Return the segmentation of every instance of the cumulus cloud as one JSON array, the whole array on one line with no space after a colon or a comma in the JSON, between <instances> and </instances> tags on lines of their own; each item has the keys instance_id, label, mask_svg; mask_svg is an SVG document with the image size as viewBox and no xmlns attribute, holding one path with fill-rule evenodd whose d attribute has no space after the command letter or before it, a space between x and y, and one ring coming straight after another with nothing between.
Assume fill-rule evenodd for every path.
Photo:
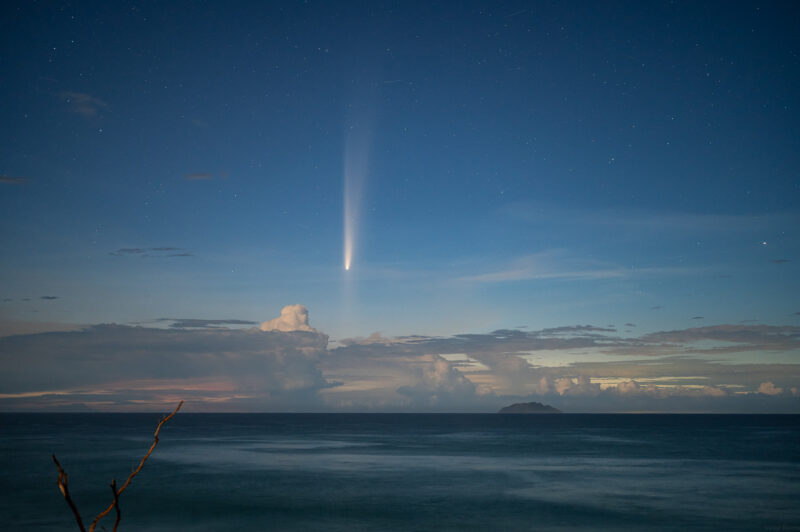
<instances>
[{"instance_id":1,"label":"cumulus cloud","mask_svg":"<svg viewBox=\"0 0 800 532\"><path fill-rule=\"evenodd\" d=\"M623 394L634 393L639 393L643 387L639 383L634 380L630 380L625 382L619 383L616 388L618 392Z\"/></svg>"},{"instance_id":2,"label":"cumulus cloud","mask_svg":"<svg viewBox=\"0 0 800 532\"><path fill-rule=\"evenodd\" d=\"M783 393L783 389L775 386L771 381L767 381L761 383L757 391L762 394L769 395L778 395Z\"/></svg>"},{"instance_id":3,"label":"cumulus cloud","mask_svg":"<svg viewBox=\"0 0 800 532\"><path fill-rule=\"evenodd\" d=\"M304 305L296 304L285 306L281 311L281 315L277 318L263 322L259 328L263 331L278 331L285 332L299 331L314 332L318 332L309 325L308 311Z\"/></svg>"},{"instance_id":4,"label":"cumulus cloud","mask_svg":"<svg viewBox=\"0 0 800 532\"><path fill-rule=\"evenodd\" d=\"M447 404L451 405L471 401L474 397L477 389L475 385L457 370L446 360L440 356L428 355L419 359L416 363L417 382L413 385L400 387L397 392L408 397L415 402L421 402L431 406Z\"/></svg>"},{"instance_id":5,"label":"cumulus cloud","mask_svg":"<svg viewBox=\"0 0 800 532\"><path fill-rule=\"evenodd\" d=\"M601 386L597 383L593 383L590 377L584 375L580 375L575 378L565 377L558 379L555 384L555 391L560 395L598 395L601 391Z\"/></svg>"}]
</instances>

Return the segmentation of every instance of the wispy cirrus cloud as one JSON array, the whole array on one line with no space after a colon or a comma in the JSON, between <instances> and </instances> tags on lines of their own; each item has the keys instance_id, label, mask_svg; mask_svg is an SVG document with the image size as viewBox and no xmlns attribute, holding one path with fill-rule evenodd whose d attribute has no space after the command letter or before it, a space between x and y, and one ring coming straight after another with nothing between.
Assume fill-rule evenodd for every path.
<instances>
[{"instance_id":1,"label":"wispy cirrus cloud","mask_svg":"<svg viewBox=\"0 0 800 532\"><path fill-rule=\"evenodd\" d=\"M772 212L760 214L727 214L631 209L621 211L617 209L574 209L535 202L511 202L505 206L503 212L514 219L534 223L540 223L556 221L560 224L593 227L604 227L605 232L612 228L642 231L660 230L674 232L704 233L713 232L749 232L763 230L771 226L797 223L800 218L800 214L793 212Z\"/></svg>"},{"instance_id":2,"label":"wispy cirrus cloud","mask_svg":"<svg viewBox=\"0 0 800 532\"><path fill-rule=\"evenodd\" d=\"M648 276L679 275L697 272L697 269L683 268L625 268L569 255L565 250L549 250L540 253L530 254L514 260L508 265L489 272L459 277L460 281L483 283L494 283L533 280L546 280L585 281L627 278L637 276Z\"/></svg>"},{"instance_id":3,"label":"wispy cirrus cloud","mask_svg":"<svg viewBox=\"0 0 800 532\"><path fill-rule=\"evenodd\" d=\"M61 93L62 100L67 103L71 111L86 118L96 118L100 116L105 109L106 111L109 107L108 103L101 99L86 93L69 91Z\"/></svg>"},{"instance_id":4,"label":"wispy cirrus cloud","mask_svg":"<svg viewBox=\"0 0 800 532\"><path fill-rule=\"evenodd\" d=\"M184 179L188 181L196 181L211 180L215 178L214 174L206 172L198 172L194 173L184 174Z\"/></svg>"},{"instance_id":5,"label":"wispy cirrus cloud","mask_svg":"<svg viewBox=\"0 0 800 532\"><path fill-rule=\"evenodd\" d=\"M15 185L20 185L24 184L28 182L28 178L24 177L15 177L3 175L0 178L0 184Z\"/></svg>"},{"instance_id":6,"label":"wispy cirrus cloud","mask_svg":"<svg viewBox=\"0 0 800 532\"><path fill-rule=\"evenodd\" d=\"M120 248L112 252L109 252L109 255L116 256L126 256L155 257L192 257L195 255L183 248L173 247L154 247L150 248Z\"/></svg>"},{"instance_id":7,"label":"wispy cirrus cloud","mask_svg":"<svg viewBox=\"0 0 800 532\"><path fill-rule=\"evenodd\" d=\"M258 322L238 319L206 319L184 318L159 318L156 322L170 322L169 328L185 329L183 328L192 329L196 328L205 329L226 328L230 326L251 326L258 325Z\"/></svg>"}]
</instances>

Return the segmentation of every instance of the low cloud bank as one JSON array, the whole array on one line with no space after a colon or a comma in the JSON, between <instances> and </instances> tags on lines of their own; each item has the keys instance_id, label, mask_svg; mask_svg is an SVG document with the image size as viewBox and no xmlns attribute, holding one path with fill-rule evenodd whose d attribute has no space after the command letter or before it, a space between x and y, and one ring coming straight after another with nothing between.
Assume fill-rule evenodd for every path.
<instances>
[{"instance_id":1,"label":"low cloud bank","mask_svg":"<svg viewBox=\"0 0 800 532\"><path fill-rule=\"evenodd\" d=\"M319 391L331 386L317 366L318 362L326 353L328 336L313 330L298 332L261 331L257 329L165 329L108 324L88 327L78 331L41 333L0 338L0 365L5 369L0 376L0 409L55 408L78 401L91 407L141 409L158 408L159 404L190 394L197 409L270 410L307 410L320 408Z\"/></svg>"},{"instance_id":2,"label":"low cloud bank","mask_svg":"<svg viewBox=\"0 0 800 532\"><path fill-rule=\"evenodd\" d=\"M308 310L302 304L283 307L280 316L250 328L256 322L234 319L162 319L163 328L107 324L77 329L0 337L0 410L115 409L141 410L158 409L178 399L187 399L187 408L208 411L455 411L490 412L513 402L542 401L568 412L632 411L800 412L800 363L770 363L751 354L778 354L777 360L791 360L787 353L797 353L800 327L757 325L722 325L652 333L636 337L621 336L615 328L578 325L532 331L500 330L483 334L461 334L448 337L411 336L388 338L378 334L340 341L337 348L328 349L328 337L310 326ZM751 362L724 360L744 352Z\"/></svg>"}]
</instances>

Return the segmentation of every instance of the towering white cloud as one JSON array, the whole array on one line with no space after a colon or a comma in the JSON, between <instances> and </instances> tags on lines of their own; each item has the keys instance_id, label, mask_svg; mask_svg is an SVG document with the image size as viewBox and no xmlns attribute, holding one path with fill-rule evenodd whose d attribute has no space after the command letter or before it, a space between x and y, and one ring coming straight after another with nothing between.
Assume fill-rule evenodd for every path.
<instances>
[{"instance_id":1,"label":"towering white cloud","mask_svg":"<svg viewBox=\"0 0 800 532\"><path fill-rule=\"evenodd\" d=\"M277 318L263 322L259 328L263 331L270 331L291 332L297 331L314 332L318 332L309 325L308 316L308 311L304 305L297 304L295 305L287 305L281 311L281 315Z\"/></svg>"},{"instance_id":2,"label":"towering white cloud","mask_svg":"<svg viewBox=\"0 0 800 532\"><path fill-rule=\"evenodd\" d=\"M783 389L774 385L771 381L767 381L761 383L758 389L758 393L769 395L778 395L783 393Z\"/></svg>"}]
</instances>

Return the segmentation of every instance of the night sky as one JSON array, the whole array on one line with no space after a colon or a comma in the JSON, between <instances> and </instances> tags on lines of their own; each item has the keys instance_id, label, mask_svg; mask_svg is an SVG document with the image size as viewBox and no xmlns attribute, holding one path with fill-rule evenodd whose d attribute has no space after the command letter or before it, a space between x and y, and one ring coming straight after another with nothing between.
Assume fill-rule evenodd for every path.
<instances>
[{"instance_id":1,"label":"night sky","mask_svg":"<svg viewBox=\"0 0 800 532\"><path fill-rule=\"evenodd\" d=\"M536 400L574 411L800 412L800 37L797 5L789 2L675 2L264 2L6 2L0 16L0 410L151 410L182 398L195 411L493 411L510 402Z\"/></svg>"}]
</instances>

